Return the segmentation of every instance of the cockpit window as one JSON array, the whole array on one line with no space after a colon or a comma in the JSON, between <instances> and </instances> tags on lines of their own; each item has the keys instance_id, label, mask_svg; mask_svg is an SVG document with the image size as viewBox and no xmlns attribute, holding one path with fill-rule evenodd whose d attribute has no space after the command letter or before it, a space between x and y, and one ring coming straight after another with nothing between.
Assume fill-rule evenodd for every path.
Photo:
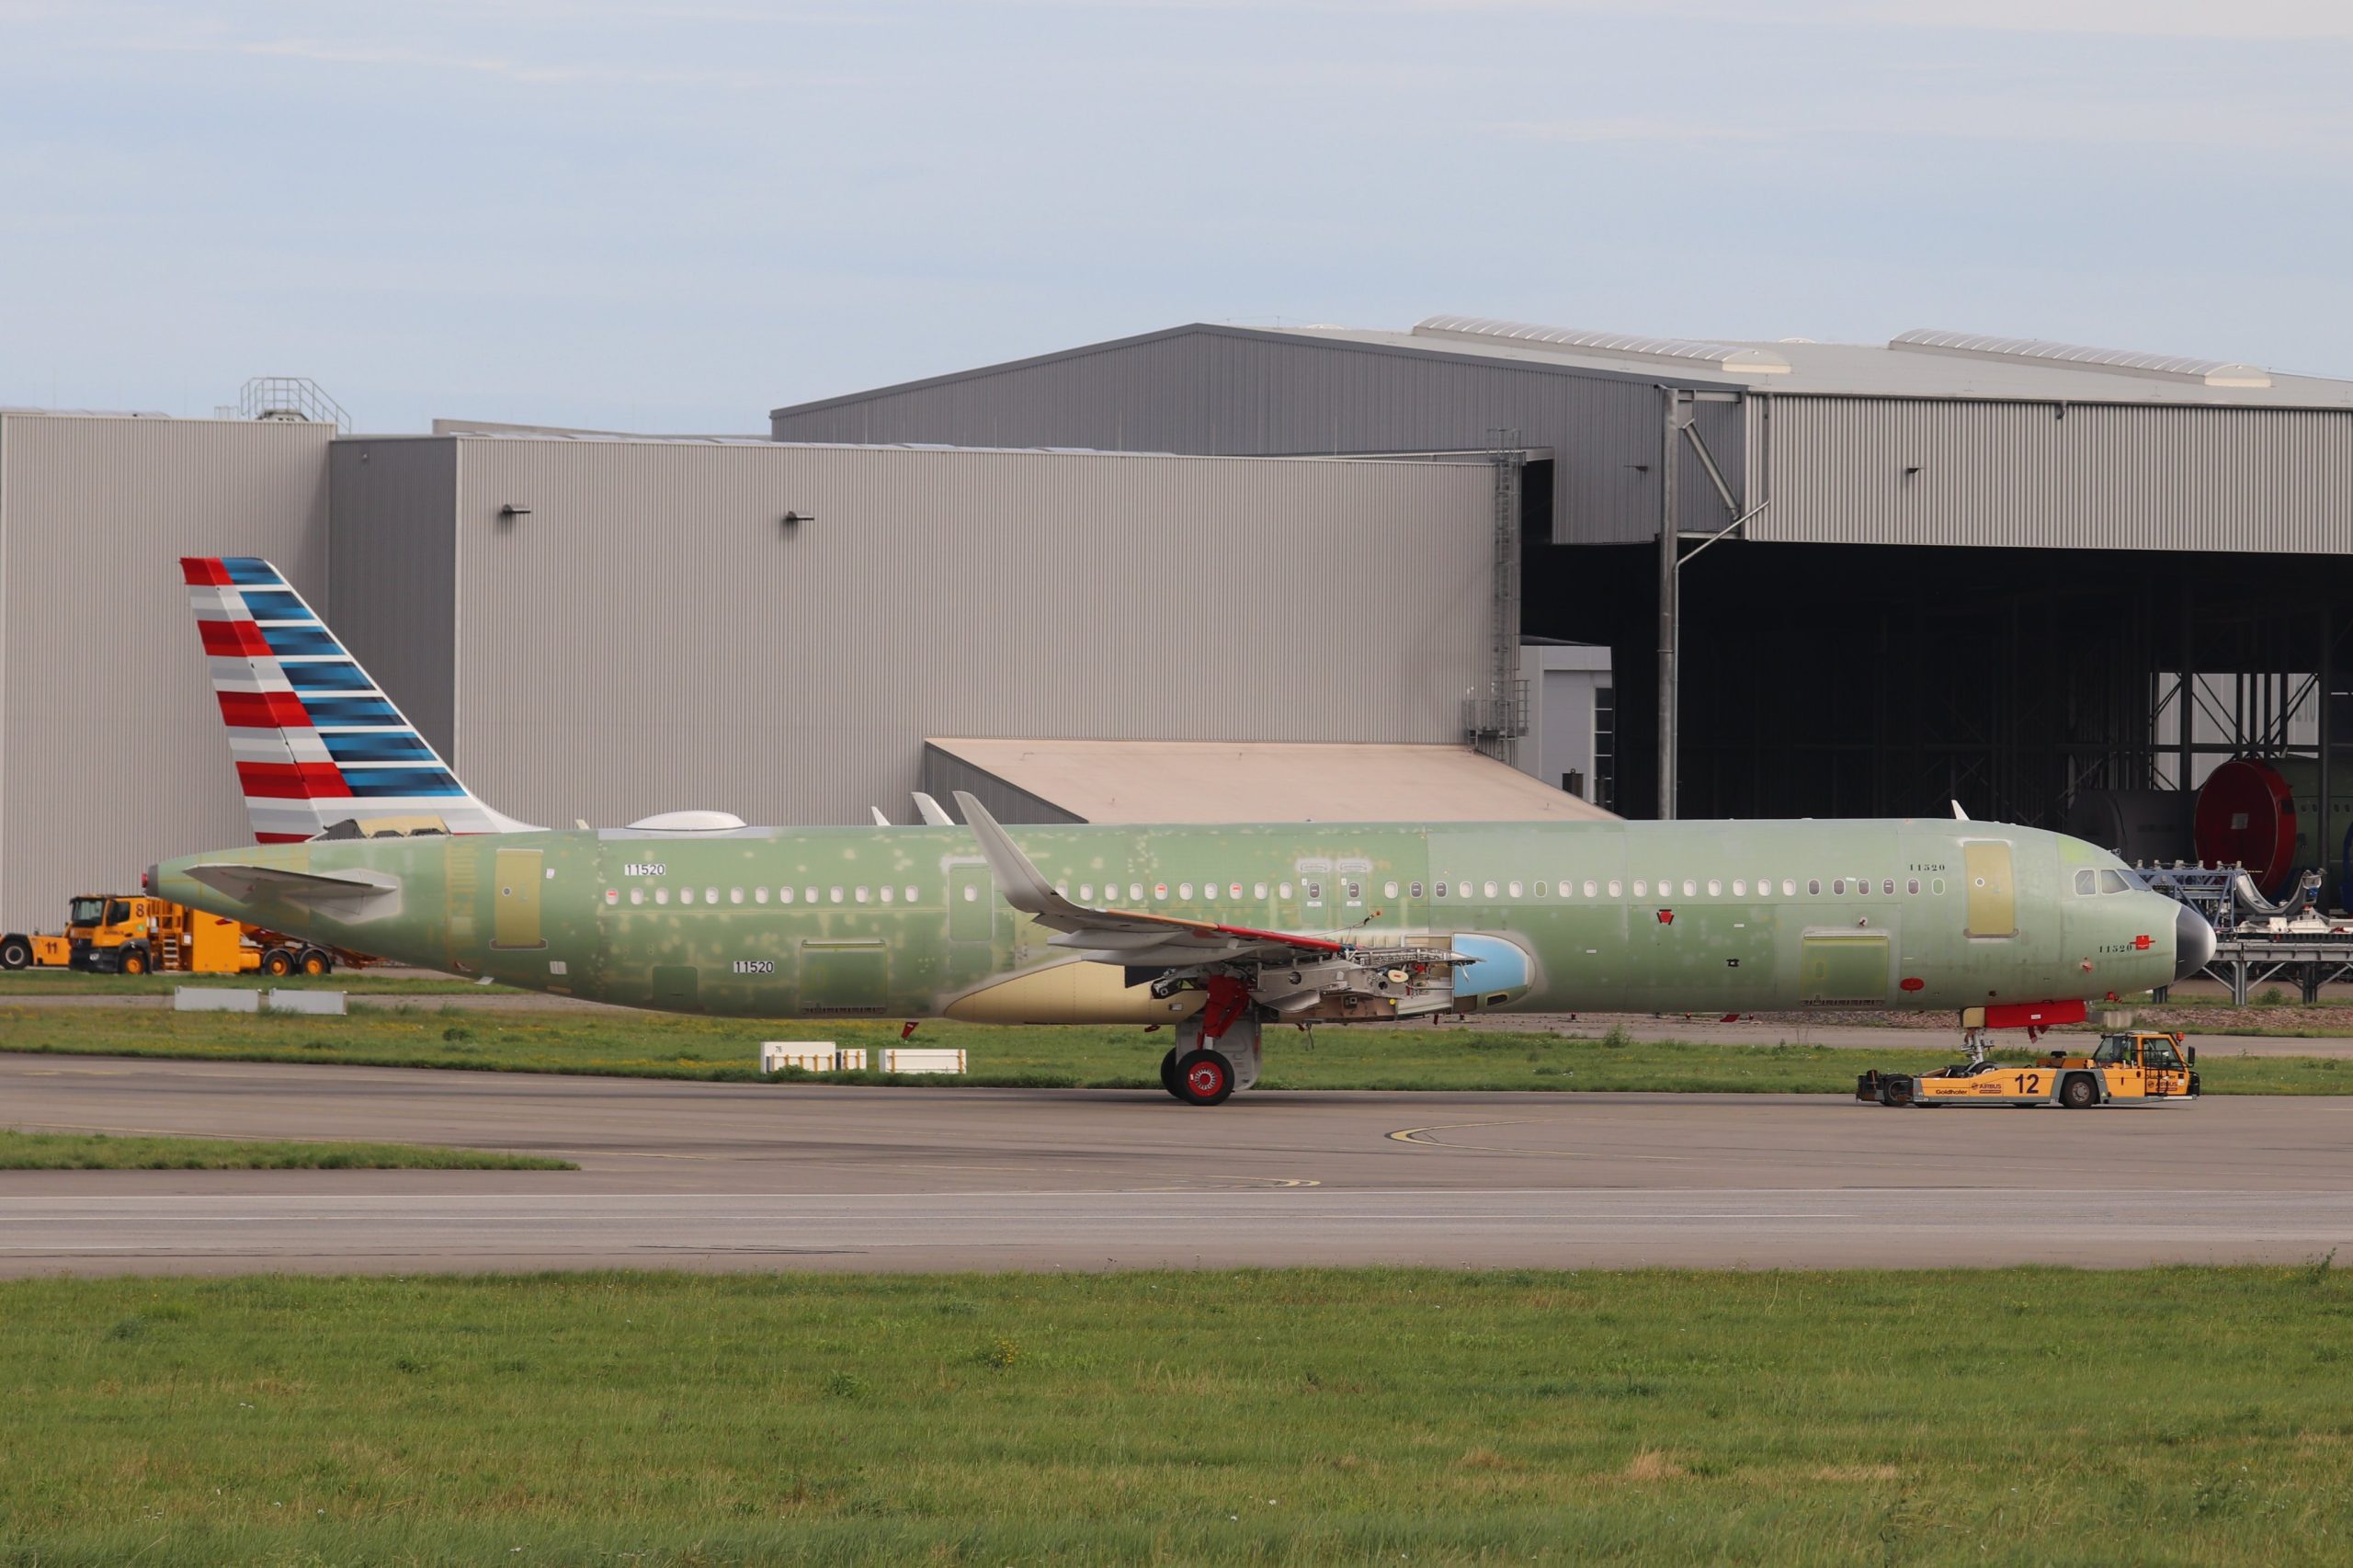
<instances>
[{"instance_id":1,"label":"cockpit window","mask_svg":"<svg viewBox=\"0 0 2353 1568\"><path fill-rule=\"evenodd\" d=\"M2076 870L2074 877L2074 890L2076 894L2088 896L2096 893L2097 882L2097 873L2089 868Z\"/></svg>"},{"instance_id":2,"label":"cockpit window","mask_svg":"<svg viewBox=\"0 0 2353 1568\"><path fill-rule=\"evenodd\" d=\"M2113 869L2102 869L2099 873L2100 892L2105 894L2123 892L2131 891L2132 885L2122 873Z\"/></svg>"}]
</instances>

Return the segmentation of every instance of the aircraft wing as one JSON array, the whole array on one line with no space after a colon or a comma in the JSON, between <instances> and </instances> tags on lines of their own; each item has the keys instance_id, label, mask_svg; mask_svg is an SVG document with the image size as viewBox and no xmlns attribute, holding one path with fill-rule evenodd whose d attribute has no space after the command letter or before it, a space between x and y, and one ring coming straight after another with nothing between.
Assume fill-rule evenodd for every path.
<instances>
[{"instance_id":1,"label":"aircraft wing","mask_svg":"<svg viewBox=\"0 0 2353 1568\"><path fill-rule=\"evenodd\" d=\"M960 790L955 797L976 836L1008 903L1055 932L1049 945L1082 950L1097 961L1132 965L1179 965L1253 958L1264 960L1327 957L1347 951L1345 943L1324 937L1271 931L1152 913L1078 904L1056 891L976 798Z\"/></svg>"},{"instance_id":2,"label":"aircraft wing","mask_svg":"<svg viewBox=\"0 0 2353 1568\"><path fill-rule=\"evenodd\" d=\"M379 880L363 875L318 873L237 862L210 862L188 866L187 875L243 903L272 897L305 906L332 906L356 904L398 891L398 883L389 878Z\"/></svg>"}]
</instances>

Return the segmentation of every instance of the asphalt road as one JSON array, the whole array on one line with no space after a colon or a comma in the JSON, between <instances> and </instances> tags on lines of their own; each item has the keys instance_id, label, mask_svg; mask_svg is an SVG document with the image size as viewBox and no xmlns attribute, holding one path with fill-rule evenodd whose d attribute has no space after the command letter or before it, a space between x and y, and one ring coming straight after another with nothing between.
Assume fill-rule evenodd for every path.
<instances>
[{"instance_id":1,"label":"asphalt road","mask_svg":"<svg viewBox=\"0 0 2353 1568\"><path fill-rule=\"evenodd\" d=\"M1197 1110L1148 1093L755 1085L265 1064L0 1055L0 1117L16 1127L271 1138L392 1140L555 1153L580 1163L579 1172L0 1172L0 1274L488 1269L622 1266L924 1269L1390 1263L1538 1267L2084 1264L2305 1259L2353 1242L2353 1097L2222 1097L2151 1109L1895 1111L1826 1096L1269 1094Z\"/></svg>"}]
</instances>

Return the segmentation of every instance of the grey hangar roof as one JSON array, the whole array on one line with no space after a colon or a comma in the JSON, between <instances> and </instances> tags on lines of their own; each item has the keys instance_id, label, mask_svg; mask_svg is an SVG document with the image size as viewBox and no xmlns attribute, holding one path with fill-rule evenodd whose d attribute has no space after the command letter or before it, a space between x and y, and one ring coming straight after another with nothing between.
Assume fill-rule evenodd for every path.
<instances>
[{"instance_id":1,"label":"grey hangar roof","mask_svg":"<svg viewBox=\"0 0 2353 1568\"><path fill-rule=\"evenodd\" d=\"M1669 505L1678 531L1700 537L1745 517L1739 538L1754 541L2353 553L2353 381L2275 372L2234 361L1920 328L1870 345L1644 336L1464 316L1431 316L1406 331L1197 324L778 409L769 421L776 439L1140 449L1226 455L1325 455L1478 450L1502 442L1551 456L1551 539L1561 545L1655 540ZM1671 496L1661 481L1677 403L1698 440L1677 439Z\"/></svg>"}]
</instances>

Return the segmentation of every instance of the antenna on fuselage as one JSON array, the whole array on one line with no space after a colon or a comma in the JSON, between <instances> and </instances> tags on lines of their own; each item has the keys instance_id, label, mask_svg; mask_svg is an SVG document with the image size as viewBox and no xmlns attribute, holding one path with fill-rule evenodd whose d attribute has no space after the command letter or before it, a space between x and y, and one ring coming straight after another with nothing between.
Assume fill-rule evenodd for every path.
<instances>
[{"instance_id":1,"label":"antenna on fuselage","mask_svg":"<svg viewBox=\"0 0 2353 1568\"><path fill-rule=\"evenodd\" d=\"M1972 820L1957 800L1950 801L1952 814L1955 820L1966 822Z\"/></svg>"}]
</instances>

